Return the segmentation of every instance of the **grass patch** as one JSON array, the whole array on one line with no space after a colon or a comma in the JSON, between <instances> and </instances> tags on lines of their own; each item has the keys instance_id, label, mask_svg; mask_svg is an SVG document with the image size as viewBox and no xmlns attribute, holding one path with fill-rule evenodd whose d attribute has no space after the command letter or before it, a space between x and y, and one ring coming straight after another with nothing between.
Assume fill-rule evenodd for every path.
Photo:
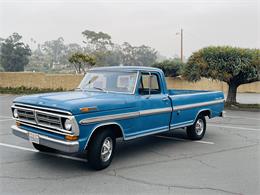
<instances>
[{"instance_id":1,"label":"grass patch","mask_svg":"<svg viewBox=\"0 0 260 195\"><path fill-rule=\"evenodd\" d=\"M0 94L34 94L39 93L56 92L65 91L65 90L61 88L53 89L42 89L34 87L30 88L22 86L20 87L15 87L17 88L9 87L0 87Z\"/></svg>"},{"instance_id":2,"label":"grass patch","mask_svg":"<svg viewBox=\"0 0 260 195\"><path fill-rule=\"evenodd\" d=\"M238 110L253 111L260 111L260 104L246 104L236 103L232 104L228 103L225 103L225 108L227 109L234 110Z\"/></svg>"}]
</instances>

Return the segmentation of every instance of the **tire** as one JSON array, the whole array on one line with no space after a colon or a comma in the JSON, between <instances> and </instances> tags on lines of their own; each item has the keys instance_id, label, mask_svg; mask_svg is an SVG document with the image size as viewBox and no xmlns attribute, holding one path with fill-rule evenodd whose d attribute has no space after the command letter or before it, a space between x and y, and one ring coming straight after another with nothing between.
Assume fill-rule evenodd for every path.
<instances>
[{"instance_id":1,"label":"tire","mask_svg":"<svg viewBox=\"0 0 260 195\"><path fill-rule=\"evenodd\" d=\"M116 141L115 136L111 130L107 129L104 130L96 134L91 140L88 147L87 155L89 164L93 169L98 170L104 169L110 165L112 161L114 154L116 143Z\"/></svg>"},{"instance_id":2,"label":"tire","mask_svg":"<svg viewBox=\"0 0 260 195\"><path fill-rule=\"evenodd\" d=\"M190 138L188 139L195 140L200 140L204 137L206 130L206 121L205 116L201 115L199 115L192 126L187 127L186 131L187 135Z\"/></svg>"},{"instance_id":3,"label":"tire","mask_svg":"<svg viewBox=\"0 0 260 195\"><path fill-rule=\"evenodd\" d=\"M56 150L53 149L39 144L33 143L32 143L35 149L41 152L52 152Z\"/></svg>"}]
</instances>

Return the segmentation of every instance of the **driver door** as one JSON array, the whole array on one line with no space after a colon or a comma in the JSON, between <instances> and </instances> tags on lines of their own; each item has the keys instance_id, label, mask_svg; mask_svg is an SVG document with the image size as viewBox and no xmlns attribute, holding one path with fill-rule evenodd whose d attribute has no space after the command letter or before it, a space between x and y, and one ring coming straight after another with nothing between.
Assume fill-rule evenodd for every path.
<instances>
[{"instance_id":1,"label":"driver door","mask_svg":"<svg viewBox=\"0 0 260 195\"><path fill-rule=\"evenodd\" d=\"M160 132L169 130L169 125L171 114L172 109L170 100L167 94L164 94L161 88L161 81L160 77L157 73L147 72L142 72L140 76L138 87L139 105L140 116L139 119L138 130L140 134L148 134L156 132Z\"/></svg>"}]
</instances>

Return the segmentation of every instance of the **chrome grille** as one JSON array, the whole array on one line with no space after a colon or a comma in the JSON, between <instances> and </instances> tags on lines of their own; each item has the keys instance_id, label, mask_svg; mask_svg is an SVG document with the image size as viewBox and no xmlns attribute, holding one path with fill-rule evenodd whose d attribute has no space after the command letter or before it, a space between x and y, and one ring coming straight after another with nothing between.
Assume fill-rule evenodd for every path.
<instances>
[{"instance_id":1,"label":"chrome grille","mask_svg":"<svg viewBox=\"0 0 260 195\"><path fill-rule=\"evenodd\" d=\"M20 119L35 123L35 119L34 112L30 110L17 109L19 110L17 110L18 112L18 116Z\"/></svg>"},{"instance_id":2,"label":"chrome grille","mask_svg":"<svg viewBox=\"0 0 260 195\"><path fill-rule=\"evenodd\" d=\"M62 134L72 134L73 132L65 130L63 127L63 122L67 119L65 118L70 118L70 114L68 112L51 109L36 107L38 108L27 106L28 105L22 106L13 105L11 109L17 109L18 117L19 118L14 118L18 121L25 125L32 126L36 128L37 128L55 133Z\"/></svg>"},{"instance_id":3,"label":"chrome grille","mask_svg":"<svg viewBox=\"0 0 260 195\"><path fill-rule=\"evenodd\" d=\"M36 119L38 124L40 125L47 126L51 126L59 128L63 129L62 128L61 118L57 116L49 115L41 113L38 113L36 110Z\"/></svg>"}]
</instances>

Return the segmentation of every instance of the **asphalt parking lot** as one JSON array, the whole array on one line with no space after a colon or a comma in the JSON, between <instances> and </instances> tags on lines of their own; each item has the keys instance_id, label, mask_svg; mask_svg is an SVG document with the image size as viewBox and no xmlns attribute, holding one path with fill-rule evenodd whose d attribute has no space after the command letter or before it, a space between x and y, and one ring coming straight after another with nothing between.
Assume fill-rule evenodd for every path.
<instances>
[{"instance_id":1,"label":"asphalt parking lot","mask_svg":"<svg viewBox=\"0 0 260 195\"><path fill-rule=\"evenodd\" d=\"M11 135L10 126L15 123L10 117L10 108L14 95L0 95L0 190L0 194L260 194L260 112L227 111L227 117L209 120L206 135L202 141L191 141L186 139L185 131L181 129L165 134L145 137L130 141L118 143L115 157L110 167L104 170L96 172L89 168L84 155L70 156L55 153L51 154L46 154L35 151L30 143Z\"/></svg>"}]
</instances>

